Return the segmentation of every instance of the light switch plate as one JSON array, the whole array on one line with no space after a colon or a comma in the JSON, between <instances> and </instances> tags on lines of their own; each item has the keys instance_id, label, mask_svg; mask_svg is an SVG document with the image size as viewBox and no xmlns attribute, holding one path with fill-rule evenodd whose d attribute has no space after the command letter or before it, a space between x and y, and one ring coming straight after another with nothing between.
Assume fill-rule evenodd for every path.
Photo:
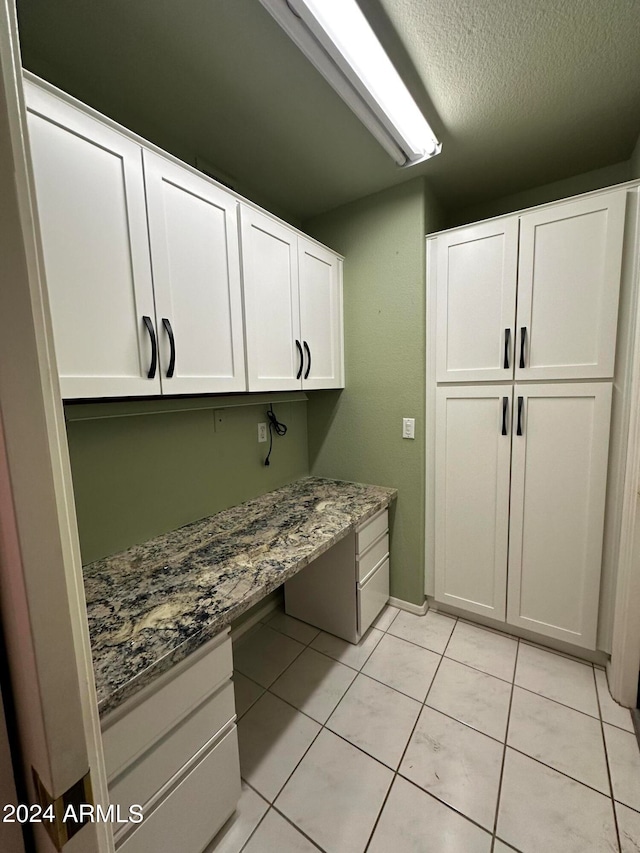
<instances>
[{"instance_id":1,"label":"light switch plate","mask_svg":"<svg viewBox=\"0 0 640 853\"><path fill-rule=\"evenodd\" d=\"M402 437L406 439L415 439L415 418L403 418L403 422Z\"/></svg>"}]
</instances>

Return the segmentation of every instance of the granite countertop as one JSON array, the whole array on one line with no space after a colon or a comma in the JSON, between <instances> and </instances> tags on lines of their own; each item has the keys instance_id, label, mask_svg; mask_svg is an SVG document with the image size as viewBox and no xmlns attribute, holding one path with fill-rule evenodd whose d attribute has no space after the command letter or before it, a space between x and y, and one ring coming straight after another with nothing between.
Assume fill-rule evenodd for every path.
<instances>
[{"instance_id":1,"label":"granite countertop","mask_svg":"<svg viewBox=\"0 0 640 853\"><path fill-rule=\"evenodd\" d=\"M85 566L83 572L99 710L104 715L214 636L252 606L390 502L398 495L396 489L318 478L305 478L235 507L169 532L125 551Z\"/></svg>"}]
</instances>

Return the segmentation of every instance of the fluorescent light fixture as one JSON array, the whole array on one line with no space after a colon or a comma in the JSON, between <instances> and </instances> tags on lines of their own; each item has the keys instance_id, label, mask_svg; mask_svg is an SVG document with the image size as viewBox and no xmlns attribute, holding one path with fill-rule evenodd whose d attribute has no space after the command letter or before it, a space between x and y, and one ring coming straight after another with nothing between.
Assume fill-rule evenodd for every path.
<instances>
[{"instance_id":1,"label":"fluorescent light fixture","mask_svg":"<svg viewBox=\"0 0 640 853\"><path fill-rule=\"evenodd\" d=\"M406 166L421 162L439 153L442 147L378 40L355 0L259 0L262 4L399 165Z\"/></svg>"}]
</instances>

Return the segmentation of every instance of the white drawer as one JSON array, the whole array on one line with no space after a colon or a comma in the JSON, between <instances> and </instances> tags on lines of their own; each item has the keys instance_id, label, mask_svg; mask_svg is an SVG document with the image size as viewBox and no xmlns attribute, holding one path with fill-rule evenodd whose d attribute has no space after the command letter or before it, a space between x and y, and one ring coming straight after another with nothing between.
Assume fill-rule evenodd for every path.
<instances>
[{"instance_id":1,"label":"white drawer","mask_svg":"<svg viewBox=\"0 0 640 853\"><path fill-rule=\"evenodd\" d=\"M389 553L389 538L388 533L386 533L363 554L357 558L357 567L358 579L361 583L365 582L367 577L375 568Z\"/></svg>"},{"instance_id":2,"label":"white drawer","mask_svg":"<svg viewBox=\"0 0 640 853\"><path fill-rule=\"evenodd\" d=\"M356 531L356 553L358 556L364 553L370 545L378 539L384 532L388 530L388 510L385 509L361 525Z\"/></svg>"},{"instance_id":3,"label":"white drawer","mask_svg":"<svg viewBox=\"0 0 640 853\"><path fill-rule=\"evenodd\" d=\"M122 806L121 811L126 811L131 804L146 805L166 783L232 720L235 715L233 685L229 679L218 691L202 703L131 765L109 785L110 802Z\"/></svg>"},{"instance_id":4,"label":"white drawer","mask_svg":"<svg viewBox=\"0 0 640 853\"><path fill-rule=\"evenodd\" d=\"M111 780L148 749L225 681L231 677L233 667L231 642L228 628L207 644L158 678L154 683L102 720L102 735L107 773L107 778Z\"/></svg>"},{"instance_id":5,"label":"white drawer","mask_svg":"<svg viewBox=\"0 0 640 853\"><path fill-rule=\"evenodd\" d=\"M201 853L235 809L240 795L240 773L238 757L237 731L235 726L171 792L117 848L120 853Z\"/></svg>"},{"instance_id":6,"label":"white drawer","mask_svg":"<svg viewBox=\"0 0 640 853\"><path fill-rule=\"evenodd\" d=\"M387 558L363 585L358 584L358 600L359 634L363 635L389 600L389 559Z\"/></svg>"}]
</instances>

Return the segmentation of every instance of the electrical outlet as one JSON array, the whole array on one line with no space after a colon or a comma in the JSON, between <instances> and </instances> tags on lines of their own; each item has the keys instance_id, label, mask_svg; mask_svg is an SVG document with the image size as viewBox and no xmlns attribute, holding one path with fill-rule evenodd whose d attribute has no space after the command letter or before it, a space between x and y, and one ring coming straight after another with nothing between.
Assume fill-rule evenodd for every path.
<instances>
[{"instance_id":1,"label":"electrical outlet","mask_svg":"<svg viewBox=\"0 0 640 853\"><path fill-rule=\"evenodd\" d=\"M267 441L267 423L258 423L258 443L262 443Z\"/></svg>"},{"instance_id":2,"label":"electrical outlet","mask_svg":"<svg viewBox=\"0 0 640 853\"><path fill-rule=\"evenodd\" d=\"M402 437L405 439L415 439L415 418L403 418L403 422Z\"/></svg>"}]
</instances>

